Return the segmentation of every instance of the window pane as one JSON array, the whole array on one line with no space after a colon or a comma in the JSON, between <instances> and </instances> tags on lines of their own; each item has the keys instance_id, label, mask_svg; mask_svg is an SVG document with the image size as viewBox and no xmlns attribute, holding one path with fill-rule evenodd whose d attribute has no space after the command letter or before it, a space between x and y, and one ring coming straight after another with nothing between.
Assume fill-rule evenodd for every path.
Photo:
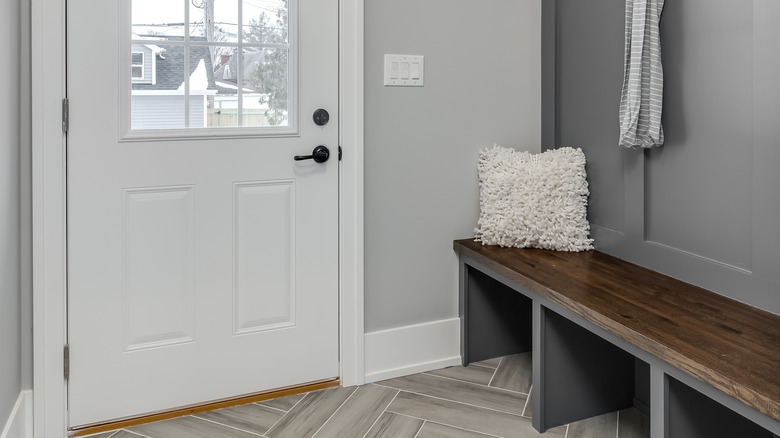
<instances>
[{"instance_id":1,"label":"window pane","mask_svg":"<svg viewBox=\"0 0 780 438\"><path fill-rule=\"evenodd\" d=\"M287 0L243 0L243 41L248 44L288 44L288 13Z\"/></svg>"},{"instance_id":2,"label":"window pane","mask_svg":"<svg viewBox=\"0 0 780 438\"><path fill-rule=\"evenodd\" d=\"M184 36L185 29L184 22L184 6L189 3L185 0L132 0L131 6L132 10L132 31L134 39L141 39L162 37L169 36Z\"/></svg>"},{"instance_id":3,"label":"window pane","mask_svg":"<svg viewBox=\"0 0 780 438\"><path fill-rule=\"evenodd\" d=\"M244 99L244 126L288 126L288 50L284 48L265 48L263 49L248 49L244 56L245 74L243 80L245 89L249 90Z\"/></svg>"},{"instance_id":4,"label":"window pane","mask_svg":"<svg viewBox=\"0 0 780 438\"><path fill-rule=\"evenodd\" d=\"M234 43L238 41L238 0L190 0L190 36L195 36L204 37L206 41L213 42L227 42Z\"/></svg>"},{"instance_id":5,"label":"window pane","mask_svg":"<svg viewBox=\"0 0 780 438\"><path fill-rule=\"evenodd\" d=\"M147 50L145 57L148 61L145 66L149 75L142 81L134 80L132 84L131 113L131 129L172 129L185 127L184 70L185 47L178 45L153 45L151 49L146 45L133 45L133 51L140 50ZM154 68L156 74L152 77L152 63L156 64Z\"/></svg>"},{"instance_id":6,"label":"window pane","mask_svg":"<svg viewBox=\"0 0 780 438\"><path fill-rule=\"evenodd\" d=\"M222 46L213 47L207 46L191 46L190 62L191 66L190 83L190 128L217 127L238 127L238 63L235 54L237 48Z\"/></svg>"},{"instance_id":7,"label":"window pane","mask_svg":"<svg viewBox=\"0 0 780 438\"><path fill-rule=\"evenodd\" d=\"M132 60L131 58L132 65L143 65L143 53L141 52L133 52L132 55Z\"/></svg>"},{"instance_id":8,"label":"window pane","mask_svg":"<svg viewBox=\"0 0 780 438\"><path fill-rule=\"evenodd\" d=\"M131 100L131 129L135 130L168 129L179 129L185 127L184 121L185 117L184 110L184 96L180 94L178 95L156 95L156 96L145 94L139 95L133 94Z\"/></svg>"}]
</instances>

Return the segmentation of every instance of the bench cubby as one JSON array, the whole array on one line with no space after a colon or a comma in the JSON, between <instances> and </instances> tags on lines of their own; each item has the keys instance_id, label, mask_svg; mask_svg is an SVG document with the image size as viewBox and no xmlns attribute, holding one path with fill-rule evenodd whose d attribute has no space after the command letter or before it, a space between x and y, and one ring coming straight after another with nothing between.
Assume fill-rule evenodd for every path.
<instances>
[{"instance_id":1,"label":"bench cubby","mask_svg":"<svg viewBox=\"0 0 780 438\"><path fill-rule=\"evenodd\" d=\"M773 434L753 422L729 409L672 377L667 377L666 403L668 407L667 430L667 436L677 438L700 438L723 437L759 438L773 438Z\"/></svg>"},{"instance_id":2,"label":"bench cubby","mask_svg":"<svg viewBox=\"0 0 780 438\"><path fill-rule=\"evenodd\" d=\"M533 390L531 394L534 427L539 431L632 406L650 416L651 438L710 438L743 437L776 438L780 431L780 316L765 312L680 281L599 252L567 253L530 249L487 247L468 239L453 242L460 259L460 282L461 350L464 365L489 358L528 351L533 351Z\"/></svg>"}]
</instances>

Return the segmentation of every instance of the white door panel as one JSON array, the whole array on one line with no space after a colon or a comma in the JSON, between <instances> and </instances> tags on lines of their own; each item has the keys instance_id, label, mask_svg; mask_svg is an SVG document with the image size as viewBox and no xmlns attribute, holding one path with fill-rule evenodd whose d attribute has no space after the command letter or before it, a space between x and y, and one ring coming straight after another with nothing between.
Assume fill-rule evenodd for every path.
<instances>
[{"instance_id":1,"label":"white door panel","mask_svg":"<svg viewBox=\"0 0 780 438\"><path fill-rule=\"evenodd\" d=\"M121 141L123 121L129 115L129 89L121 80L130 77L131 60L122 61L128 39L121 36L124 1L68 0L68 92L72 110L68 142L68 311L71 372L68 389L70 426L75 427L139 415L338 376L338 275L337 2L333 0L299 0L297 21L290 29L297 29L297 87L292 94L298 134L273 135L273 128L185 131L183 139ZM319 144L329 146L332 156L327 162L293 161L293 155L307 155ZM330 110L331 120L326 126L315 126L310 116L318 107ZM191 73L190 93L199 79ZM247 4L264 4L265 0L242 0Z\"/></svg>"}]
</instances>

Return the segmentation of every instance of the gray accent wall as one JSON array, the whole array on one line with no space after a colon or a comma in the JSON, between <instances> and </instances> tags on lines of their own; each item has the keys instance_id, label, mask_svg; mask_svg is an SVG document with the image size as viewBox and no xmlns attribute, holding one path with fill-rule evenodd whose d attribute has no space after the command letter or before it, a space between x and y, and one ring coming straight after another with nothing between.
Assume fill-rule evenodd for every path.
<instances>
[{"instance_id":1,"label":"gray accent wall","mask_svg":"<svg viewBox=\"0 0 780 438\"><path fill-rule=\"evenodd\" d=\"M20 148L21 141L20 128L20 93L19 88L21 70L19 61L21 53L20 1L12 0L4 3L0 17L0 41L5 41L7 50L4 54L4 62L0 63L0 81L4 90L3 97L0 101L0 366L0 430L4 426L22 389L22 365L20 242Z\"/></svg>"},{"instance_id":2,"label":"gray accent wall","mask_svg":"<svg viewBox=\"0 0 780 438\"><path fill-rule=\"evenodd\" d=\"M365 328L367 332L457 317L457 258L452 248L452 240L472 236L479 213L477 162L479 150L495 143L538 152L540 148L540 36L541 0L488 0L476 3L462 0L399 0L395 1L367 1L365 5ZM425 87L384 87L383 82L383 54L425 55Z\"/></svg>"},{"instance_id":3,"label":"gray accent wall","mask_svg":"<svg viewBox=\"0 0 780 438\"><path fill-rule=\"evenodd\" d=\"M621 0L545 0L543 15L543 44L548 48L543 55L543 147L582 146L588 160L587 169L591 191L589 217L596 248L776 314L780 313L780 104L780 26L780 3L774 0L701 0L667 1L660 21L665 82L663 120L666 142L663 148L645 151L621 150L618 144L618 110L622 80L625 1Z\"/></svg>"}]
</instances>

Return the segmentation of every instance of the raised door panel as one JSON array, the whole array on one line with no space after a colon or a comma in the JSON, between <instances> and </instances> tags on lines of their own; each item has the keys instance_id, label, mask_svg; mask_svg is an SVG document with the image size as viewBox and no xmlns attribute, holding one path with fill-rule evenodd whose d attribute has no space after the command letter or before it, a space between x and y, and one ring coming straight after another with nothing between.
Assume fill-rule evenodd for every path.
<instances>
[{"instance_id":1,"label":"raised door panel","mask_svg":"<svg viewBox=\"0 0 780 438\"><path fill-rule=\"evenodd\" d=\"M124 189L123 248L124 331L126 351L131 351L184 343L193 341L194 273L194 244L193 187L161 187L163 188Z\"/></svg>"},{"instance_id":2,"label":"raised door panel","mask_svg":"<svg viewBox=\"0 0 780 438\"><path fill-rule=\"evenodd\" d=\"M243 334L295 325L295 257L295 227L296 221L294 181L276 181L272 182L244 183L235 184L234 199L234 270L234 333Z\"/></svg>"}]
</instances>

